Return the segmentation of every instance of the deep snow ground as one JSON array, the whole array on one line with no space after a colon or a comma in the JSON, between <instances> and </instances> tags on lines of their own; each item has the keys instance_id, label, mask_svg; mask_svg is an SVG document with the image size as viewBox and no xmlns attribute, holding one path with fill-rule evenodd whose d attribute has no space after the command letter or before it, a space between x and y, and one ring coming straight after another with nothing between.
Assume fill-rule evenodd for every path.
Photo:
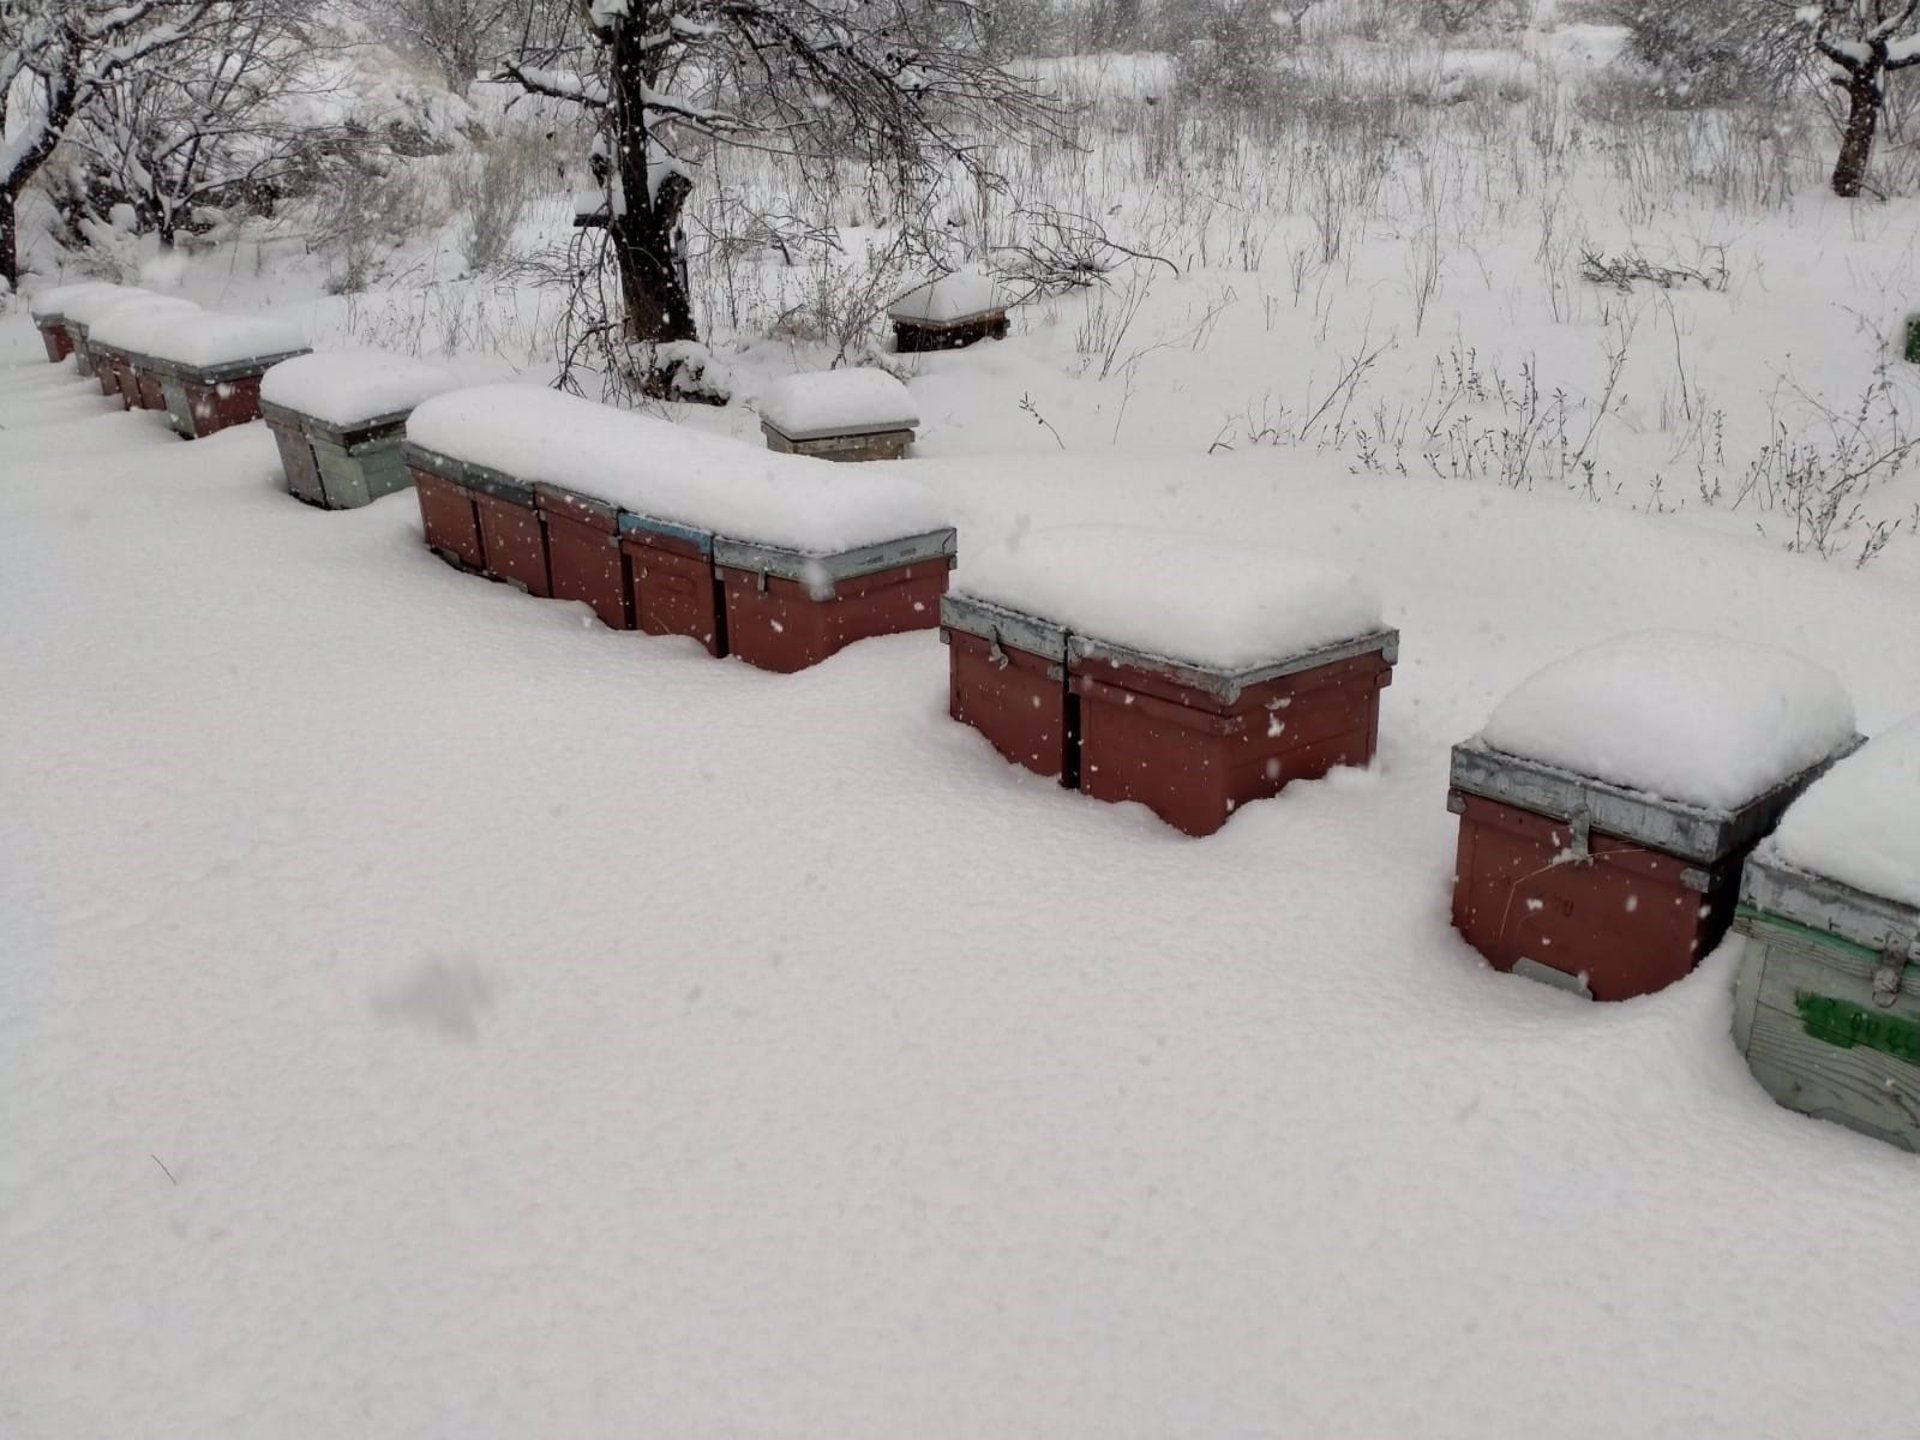
<instances>
[{"instance_id":1,"label":"deep snow ground","mask_svg":"<svg viewBox=\"0 0 1920 1440\"><path fill-rule=\"evenodd\" d=\"M324 515L280 495L261 426L186 445L41 362L21 320L0 329L0 1433L10 1437L433 1436L1897 1435L1912 1429L1913 1159L1771 1106L1726 1038L1730 952L1662 997L1604 1009L1486 971L1446 927L1452 820L1444 808L1445 752L1532 666L1610 633L1668 622L1776 638L1834 666L1873 730L1920 705L1915 585L1662 518L1468 484L1348 478L1339 461L1279 451L917 461L975 540L1086 512L1268 539L1353 565L1379 582L1406 637L1378 764L1252 807L1204 843L1023 776L944 716L944 651L929 635L875 641L786 679L584 623L585 612L456 575L420 549L410 500Z\"/></svg>"}]
</instances>

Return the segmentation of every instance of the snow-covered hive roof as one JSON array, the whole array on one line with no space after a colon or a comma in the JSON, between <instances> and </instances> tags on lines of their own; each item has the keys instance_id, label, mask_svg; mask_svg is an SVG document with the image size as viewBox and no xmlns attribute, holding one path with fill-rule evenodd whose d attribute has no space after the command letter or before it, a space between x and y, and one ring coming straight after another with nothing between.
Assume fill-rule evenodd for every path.
<instances>
[{"instance_id":1,"label":"snow-covered hive roof","mask_svg":"<svg viewBox=\"0 0 1920 1440\"><path fill-rule=\"evenodd\" d=\"M1526 680L1499 704L1478 739L1495 750L1689 805L1728 810L1738 808L1829 757L1854 739L1854 708L1844 687L1830 671L1788 652L1751 642L1679 632L1649 632L1615 638L1556 661Z\"/></svg>"},{"instance_id":2,"label":"snow-covered hive roof","mask_svg":"<svg viewBox=\"0 0 1920 1440\"><path fill-rule=\"evenodd\" d=\"M98 288L77 286L72 288L80 293L71 295L64 300L64 316L66 320L91 327L120 305L143 299L167 298L140 287L101 284Z\"/></svg>"},{"instance_id":3,"label":"snow-covered hive roof","mask_svg":"<svg viewBox=\"0 0 1920 1440\"><path fill-rule=\"evenodd\" d=\"M197 304L184 298L160 296L143 292L103 311L89 327L89 342L136 355L150 355L165 332L185 318L205 314Z\"/></svg>"},{"instance_id":4,"label":"snow-covered hive roof","mask_svg":"<svg viewBox=\"0 0 1920 1440\"><path fill-rule=\"evenodd\" d=\"M455 391L425 401L408 420L407 439L428 450L531 483L541 481L602 499L627 511L706 530L729 538L822 555L950 528L943 510L927 490L902 476L784 454L530 385L500 384Z\"/></svg>"},{"instance_id":5,"label":"snow-covered hive roof","mask_svg":"<svg viewBox=\"0 0 1920 1440\"><path fill-rule=\"evenodd\" d=\"M773 382L762 397L759 408L762 419L789 439L803 440L912 429L919 424L918 414L906 386L890 374L872 367L790 375Z\"/></svg>"},{"instance_id":6,"label":"snow-covered hive roof","mask_svg":"<svg viewBox=\"0 0 1920 1440\"><path fill-rule=\"evenodd\" d=\"M288 355L306 350L305 334L296 323L271 316L240 316L201 312L181 317L159 329L143 353L159 360L194 369L207 369Z\"/></svg>"},{"instance_id":7,"label":"snow-covered hive roof","mask_svg":"<svg viewBox=\"0 0 1920 1440\"><path fill-rule=\"evenodd\" d=\"M1920 908L1920 714L1877 737L1820 778L1795 802L1762 852L1765 858L1832 879L1865 893Z\"/></svg>"},{"instance_id":8,"label":"snow-covered hive roof","mask_svg":"<svg viewBox=\"0 0 1920 1440\"><path fill-rule=\"evenodd\" d=\"M1377 594L1352 576L1321 561L1208 537L1117 526L1074 526L1032 531L1009 543L963 557L954 592L1049 621L1082 636L1192 665L1235 671L1287 659L1380 631L1383 611Z\"/></svg>"},{"instance_id":9,"label":"snow-covered hive roof","mask_svg":"<svg viewBox=\"0 0 1920 1440\"><path fill-rule=\"evenodd\" d=\"M71 318L71 309L77 305L84 308L89 297L125 294L123 288L110 282L90 281L60 286L42 293L31 302L29 314L34 321Z\"/></svg>"},{"instance_id":10,"label":"snow-covered hive roof","mask_svg":"<svg viewBox=\"0 0 1920 1440\"><path fill-rule=\"evenodd\" d=\"M115 295L88 295L70 304L66 319L86 325L89 342L111 346L117 343L111 338L118 322L124 322L134 315L155 312L185 313L198 311L199 307L193 302L177 296L164 296L140 289L122 289Z\"/></svg>"},{"instance_id":11,"label":"snow-covered hive roof","mask_svg":"<svg viewBox=\"0 0 1920 1440\"><path fill-rule=\"evenodd\" d=\"M900 296L888 309L889 319L898 322L930 324L951 324L1001 310L1007 304L994 278L977 267L968 266L922 284Z\"/></svg>"},{"instance_id":12,"label":"snow-covered hive roof","mask_svg":"<svg viewBox=\"0 0 1920 1440\"><path fill-rule=\"evenodd\" d=\"M283 361L270 368L262 379L260 395L264 402L297 412L330 426L348 427L405 414L429 398L457 388L459 381L450 371L412 358L374 350L357 350L307 354Z\"/></svg>"}]
</instances>

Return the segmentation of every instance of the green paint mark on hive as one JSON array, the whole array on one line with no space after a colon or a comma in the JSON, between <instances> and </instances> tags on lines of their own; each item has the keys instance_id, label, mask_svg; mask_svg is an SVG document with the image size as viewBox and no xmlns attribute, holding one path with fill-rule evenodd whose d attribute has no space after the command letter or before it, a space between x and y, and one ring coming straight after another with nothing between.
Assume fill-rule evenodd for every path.
<instances>
[{"instance_id":1,"label":"green paint mark on hive","mask_svg":"<svg viewBox=\"0 0 1920 1440\"><path fill-rule=\"evenodd\" d=\"M1912 1064L1920 1065L1920 1024L1911 1019L1880 1013L1850 1002L1802 991L1796 995L1795 1003L1807 1034L1813 1038L1840 1048L1867 1047Z\"/></svg>"}]
</instances>

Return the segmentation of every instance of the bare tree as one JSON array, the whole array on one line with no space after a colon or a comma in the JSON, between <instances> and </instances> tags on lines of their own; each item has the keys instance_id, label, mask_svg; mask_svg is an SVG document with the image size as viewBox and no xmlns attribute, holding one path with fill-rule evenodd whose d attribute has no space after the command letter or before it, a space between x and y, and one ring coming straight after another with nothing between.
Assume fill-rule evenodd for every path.
<instances>
[{"instance_id":1,"label":"bare tree","mask_svg":"<svg viewBox=\"0 0 1920 1440\"><path fill-rule=\"evenodd\" d=\"M1891 73L1920 63L1920 0L1821 0L1820 4L1803 8L1800 15L1811 20L1814 47L1836 69L1830 80L1847 98L1840 148L1831 183L1834 194L1850 199L1865 189L1866 173L1886 102L1886 79Z\"/></svg>"},{"instance_id":2,"label":"bare tree","mask_svg":"<svg viewBox=\"0 0 1920 1440\"><path fill-rule=\"evenodd\" d=\"M103 90L117 75L153 63L163 54L193 39L224 4L219 0L0 0L0 278L13 285L19 275L18 202L28 183L53 154L79 117L97 103Z\"/></svg>"},{"instance_id":3,"label":"bare tree","mask_svg":"<svg viewBox=\"0 0 1920 1440\"><path fill-rule=\"evenodd\" d=\"M142 229L153 231L168 249L201 209L261 200L290 176L309 170L318 154L343 141L342 127L310 124L295 103L329 92L334 86L312 63L319 39L302 23L291 0L229 0L218 26L206 26L168 52L167 63L120 70L101 86L98 101L84 113L72 136L135 211Z\"/></svg>"},{"instance_id":4,"label":"bare tree","mask_svg":"<svg viewBox=\"0 0 1920 1440\"><path fill-rule=\"evenodd\" d=\"M480 73L497 62L512 46L518 21L529 11L529 0L358 0L356 7L366 21L398 45L433 63L450 89L463 94Z\"/></svg>"},{"instance_id":5,"label":"bare tree","mask_svg":"<svg viewBox=\"0 0 1920 1440\"><path fill-rule=\"evenodd\" d=\"M1280 0L1275 8L1288 16L1290 23L1290 43L1297 47L1304 40L1304 23L1306 15L1314 8L1319 0Z\"/></svg>"},{"instance_id":6,"label":"bare tree","mask_svg":"<svg viewBox=\"0 0 1920 1440\"><path fill-rule=\"evenodd\" d=\"M1485 17L1497 7L1504 7L1507 0L1421 0L1420 9L1421 18L1429 25L1447 34L1456 34Z\"/></svg>"},{"instance_id":7,"label":"bare tree","mask_svg":"<svg viewBox=\"0 0 1920 1440\"><path fill-rule=\"evenodd\" d=\"M696 340L680 219L702 147L738 145L778 150L816 160L864 158L902 194L950 166L992 183L983 136L1022 121L1042 123L1051 111L1029 86L985 57L976 0L575 0L580 30L568 43L524 46L502 72L529 92L573 102L594 113L599 131L591 159L602 197L596 220L606 228L624 306L624 340L645 346ZM657 367L647 378L652 388L672 385L669 367Z\"/></svg>"}]
</instances>

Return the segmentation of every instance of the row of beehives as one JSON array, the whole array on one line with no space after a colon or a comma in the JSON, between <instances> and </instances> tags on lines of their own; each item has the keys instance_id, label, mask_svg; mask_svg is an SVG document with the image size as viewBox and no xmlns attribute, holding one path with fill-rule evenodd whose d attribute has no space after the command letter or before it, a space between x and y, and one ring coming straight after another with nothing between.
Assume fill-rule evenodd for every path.
<instances>
[{"instance_id":1,"label":"row of beehives","mask_svg":"<svg viewBox=\"0 0 1920 1440\"><path fill-rule=\"evenodd\" d=\"M102 394L119 399L125 408L166 412L173 430L187 438L197 438L258 417L260 377L274 364L308 348L297 327L269 318L214 313L181 298L161 296L137 288L98 283L66 287L37 303L32 313L51 362L73 356L81 374L96 379Z\"/></svg>"},{"instance_id":2,"label":"row of beehives","mask_svg":"<svg viewBox=\"0 0 1920 1440\"><path fill-rule=\"evenodd\" d=\"M1015 763L1103 800L1137 800L1189 835L1217 831L1239 807L1299 780L1372 760L1399 639L1340 576L1267 558L1267 586L1224 595L1212 580L1223 551L1211 545L1182 570L1163 536L1131 556L1113 531L1069 533L970 565L966 593L946 594L956 537L891 477L840 474L545 391L485 386L341 424L342 361L314 356L280 365L266 404L295 494L324 503L333 483L371 496L414 482L428 545L453 564L541 595L585 602L610 627L685 637L768 669L798 670L863 637L934 627L950 648L950 710ZM1907 978L1920 950L1920 896L1761 845L1799 797L1839 760L1835 783L1899 739L1889 736L1852 758L1852 721L1748 776L1748 791L1678 799L1670 776L1581 762L1490 730L1454 750L1449 805L1460 816L1453 923L1492 964L1601 1001L1645 996L1687 975L1733 924L1749 937L1736 993L1735 1032L1757 1076L1785 1104L1920 1149L1920 984ZM1720 705L1709 732L1738 734L1744 717L1727 709L1725 672L1708 652L1687 657L1682 686L1641 707L1649 754L1670 756L1682 737L1661 734L1662 712ZM1561 705L1601 712L1610 700L1605 669L1560 685ZM1076 578L1122 572L1137 603L1075 595ZM1275 610L1295 613L1219 642L1220 612ZM317 375L329 419L297 408L301 374ZM1889 786L1920 813L1920 773L1898 772ZM95 372L122 374L111 345ZM752 483L737 483L742 465L765 465Z\"/></svg>"}]
</instances>

